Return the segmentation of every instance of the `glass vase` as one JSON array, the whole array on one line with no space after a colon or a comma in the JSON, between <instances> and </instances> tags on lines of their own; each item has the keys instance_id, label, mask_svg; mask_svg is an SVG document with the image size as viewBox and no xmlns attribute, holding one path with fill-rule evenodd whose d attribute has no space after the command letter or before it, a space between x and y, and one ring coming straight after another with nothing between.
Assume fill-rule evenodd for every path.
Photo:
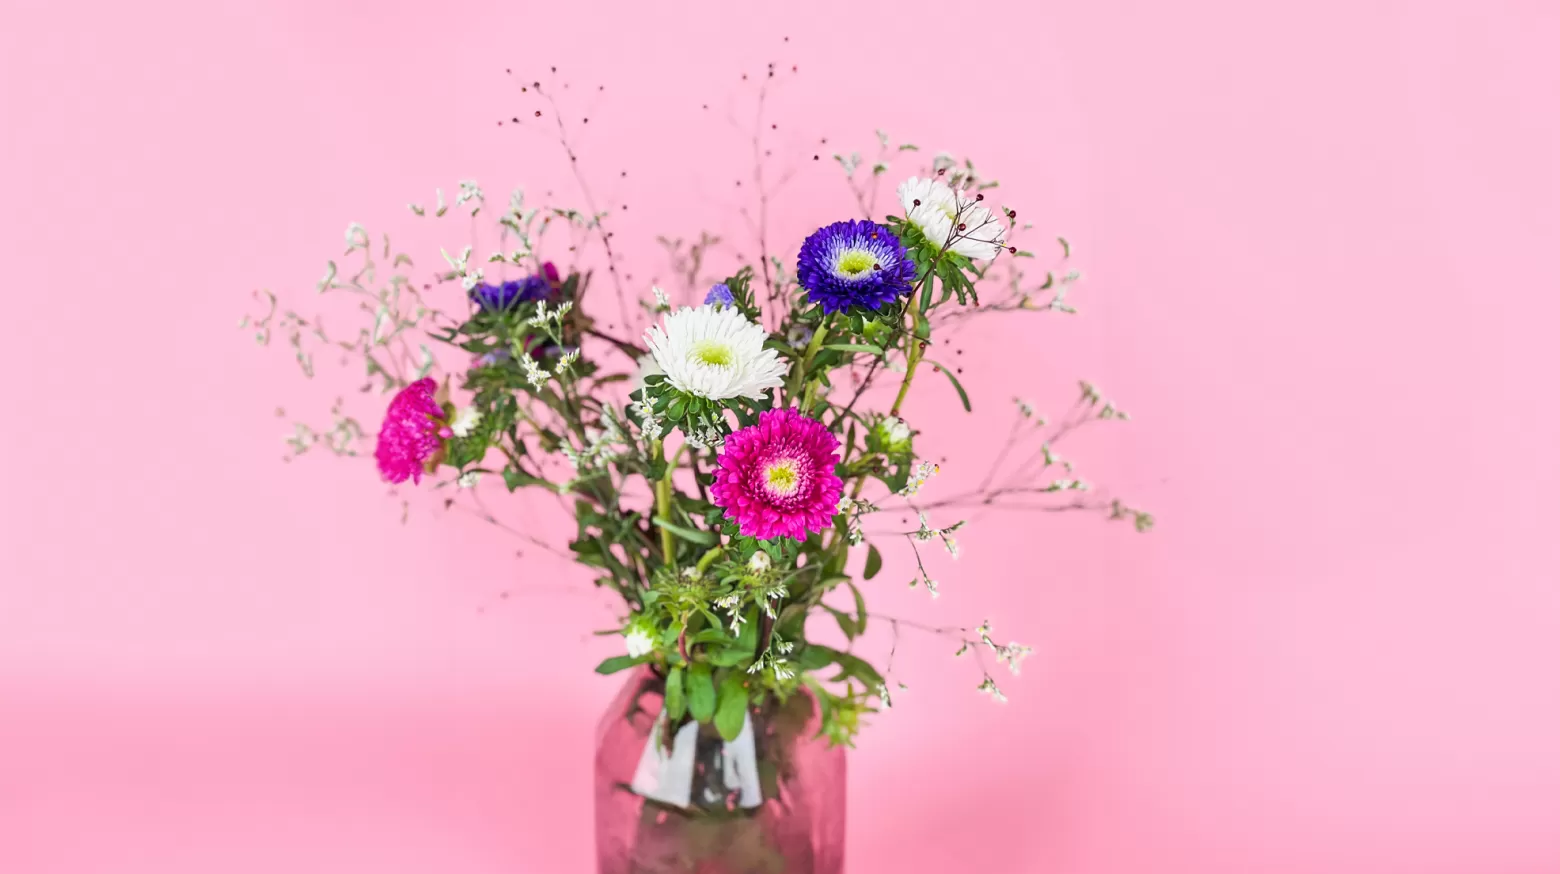
<instances>
[{"instance_id":1,"label":"glass vase","mask_svg":"<svg viewBox=\"0 0 1560 874\"><path fill-rule=\"evenodd\" d=\"M781 702L770 697L749 708L743 731L731 742L724 741L713 727L688 720L668 730L662 708L665 680L645 666L632 674L599 723L595 765L595 808L598 872L610 874L841 874L844 856L845 753L818 735L819 721L817 701L804 690Z\"/></svg>"}]
</instances>

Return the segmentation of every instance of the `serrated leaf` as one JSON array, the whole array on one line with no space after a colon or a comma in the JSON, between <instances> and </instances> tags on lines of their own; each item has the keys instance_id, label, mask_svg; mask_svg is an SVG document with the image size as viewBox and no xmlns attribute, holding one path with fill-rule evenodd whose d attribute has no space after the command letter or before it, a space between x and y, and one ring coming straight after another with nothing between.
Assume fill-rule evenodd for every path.
<instances>
[{"instance_id":1,"label":"serrated leaf","mask_svg":"<svg viewBox=\"0 0 1560 874\"><path fill-rule=\"evenodd\" d=\"M685 681L689 712L698 722L708 723L715 712L716 696L709 665L704 663L694 663L686 673Z\"/></svg>"},{"instance_id":2,"label":"serrated leaf","mask_svg":"<svg viewBox=\"0 0 1560 874\"><path fill-rule=\"evenodd\" d=\"M744 724L749 700L747 690L743 684L743 675L739 673L730 673L721 685L718 705L714 718L714 723L722 738L728 741L734 740L741 731Z\"/></svg>"}]
</instances>

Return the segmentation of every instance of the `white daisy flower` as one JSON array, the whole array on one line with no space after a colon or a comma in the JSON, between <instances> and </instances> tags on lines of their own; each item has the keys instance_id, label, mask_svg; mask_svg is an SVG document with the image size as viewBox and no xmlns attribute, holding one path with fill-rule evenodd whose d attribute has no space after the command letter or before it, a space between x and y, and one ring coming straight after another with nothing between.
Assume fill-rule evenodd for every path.
<instances>
[{"instance_id":1,"label":"white daisy flower","mask_svg":"<svg viewBox=\"0 0 1560 874\"><path fill-rule=\"evenodd\" d=\"M480 423L483 416L481 411L471 406L459 408L450 422L449 426L454 435L463 438L469 436Z\"/></svg>"},{"instance_id":2,"label":"white daisy flower","mask_svg":"<svg viewBox=\"0 0 1560 874\"><path fill-rule=\"evenodd\" d=\"M939 179L912 177L900 184L897 191L908 221L915 226L936 246L952 240L949 250L973 259L988 260L996 257L1003 247L1006 229L1002 220L989 209L979 204L969 192L955 191Z\"/></svg>"},{"instance_id":3,"label":"white daisy flower","mask_svg":"<svg viewBox=\"0 0 1560 874\"><path fill-rule=\"evenodd\" d=\"M698 308L682 308L663 317L663 326L653 326L644 334L652 356L665 373L669 384L676 389L702 398L722 400L738 397L759 399L767 389L781 386L787 367L779 360L778 353L763 346L768 336L764 329L746 319L739 310L705 305Z\"/></svg>"}]
</instances>

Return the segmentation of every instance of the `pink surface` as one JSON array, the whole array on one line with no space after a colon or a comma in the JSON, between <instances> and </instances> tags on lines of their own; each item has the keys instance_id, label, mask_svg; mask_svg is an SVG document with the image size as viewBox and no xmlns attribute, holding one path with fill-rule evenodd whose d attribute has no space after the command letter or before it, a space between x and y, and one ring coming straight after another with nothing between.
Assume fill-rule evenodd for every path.
<instances>
[{"instance_id":1,"label":"pink surface","mask_svg":"<svg viewBox=\"0 0 1560 874\"><path fill-rule=\"evenodd\" d=\"M649 234L731 224L740 142L699 114L772 56L802 68L779 113L795 137L865 148L876 124L928 148L970 149L1044 231L1069 234L1087 273L1080 318L1009 322L966 338L975 417L930 390L908 412L936 425L952 476L991 449L1016 392L1058 408L1079 376L1094 378L1136 418L1073 446L1088 475L1142 500L1163 522L1148 538L1086 519L991 516L968 531L964 561L938 567L944 598L901 590L902 556L872 594L883 610L945 623L984 618L1038 650L1005 708L986 703L940 641L905 639L899 663L910 687L852 758L849 828L852 871L1522 874L1560 870L1560 632L1554 326L1560 314L1560 115L1559 15L1553 3L1248 2L948 4L708 4L674 13L661 4L115 3L9 0L0 32L0 154L8 375L0 596L0 872L585 872L589 863L591 728L616 685L588 673L612 643L587 636L610 615L568 567L541 553L513 562L515 545L476 523L417 508L407 529L365 463L277 462L284 425L272 408L317 417L330 389L301 384L282 350L258 351L232 329L250 288L271 286L303 304L349 219L395 232L412 226L401 204L462 178L570 191L547 142L493 124L520 107L501 71L558 65L580 85L605 84L582 159L599 179L628 169L619 234L641 282L662 271ZM849 214L827 155L778 207L784 234Z\"/></svg>"}]
</instances>

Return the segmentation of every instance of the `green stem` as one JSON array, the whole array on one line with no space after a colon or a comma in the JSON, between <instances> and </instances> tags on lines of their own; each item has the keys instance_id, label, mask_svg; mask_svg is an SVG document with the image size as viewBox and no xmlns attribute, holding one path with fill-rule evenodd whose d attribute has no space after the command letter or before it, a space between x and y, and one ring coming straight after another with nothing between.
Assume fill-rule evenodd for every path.
<instances>
[{"instance_id":1,"label":"green stem","mask_svg":"<svg viewBox=\"0 0 1560 874\"><path fill-rule=\"evenodd\" d=\"M665 476L654 483L657 515L663 522L671 522L671 477L674 467L669 464ZM663 526L659 530L664 564L676 570L675 543L674 534L667 528ZM664 446L660 440L656 440L651 450L656 458L664 458Z\"/></svg>"},{"instance_id":2,"label":"green stem","mask_svg":"<svg viewBox=\"0 0 1560 874\"><path fill-rule=\"evenodd\" d=\"M911 347L907 357L906 371L899 390L889 415L896 417L900 415L901 408L907 396L919 364L924 354L924 342L918 336L911 336Z\"/></svg>"},{"instance_id":3,"label":"green stem","mask_svg":"<svg viewBox=\"0 0 1560 874\"><path fill-rule=\"evenodd\" d=\"M788 393L793 400L802 388L803 381L813 359L821 347L829 321L829 317L825 316L812 336L794 376ZM811 393L811 384L807 391Z\"/></svg>"},{"instance_id":4,"label":"green stem","mask_svg":"<svg viewBox=\"0 0 1560 874\"><path fill-rule=\"evenodd\" d=\"M718 545L709 549L698 561L696 567L697 571L701 574L706 571L715 560L723 554L725 547L721 545Z\"/></svg>"}]
</instances>

